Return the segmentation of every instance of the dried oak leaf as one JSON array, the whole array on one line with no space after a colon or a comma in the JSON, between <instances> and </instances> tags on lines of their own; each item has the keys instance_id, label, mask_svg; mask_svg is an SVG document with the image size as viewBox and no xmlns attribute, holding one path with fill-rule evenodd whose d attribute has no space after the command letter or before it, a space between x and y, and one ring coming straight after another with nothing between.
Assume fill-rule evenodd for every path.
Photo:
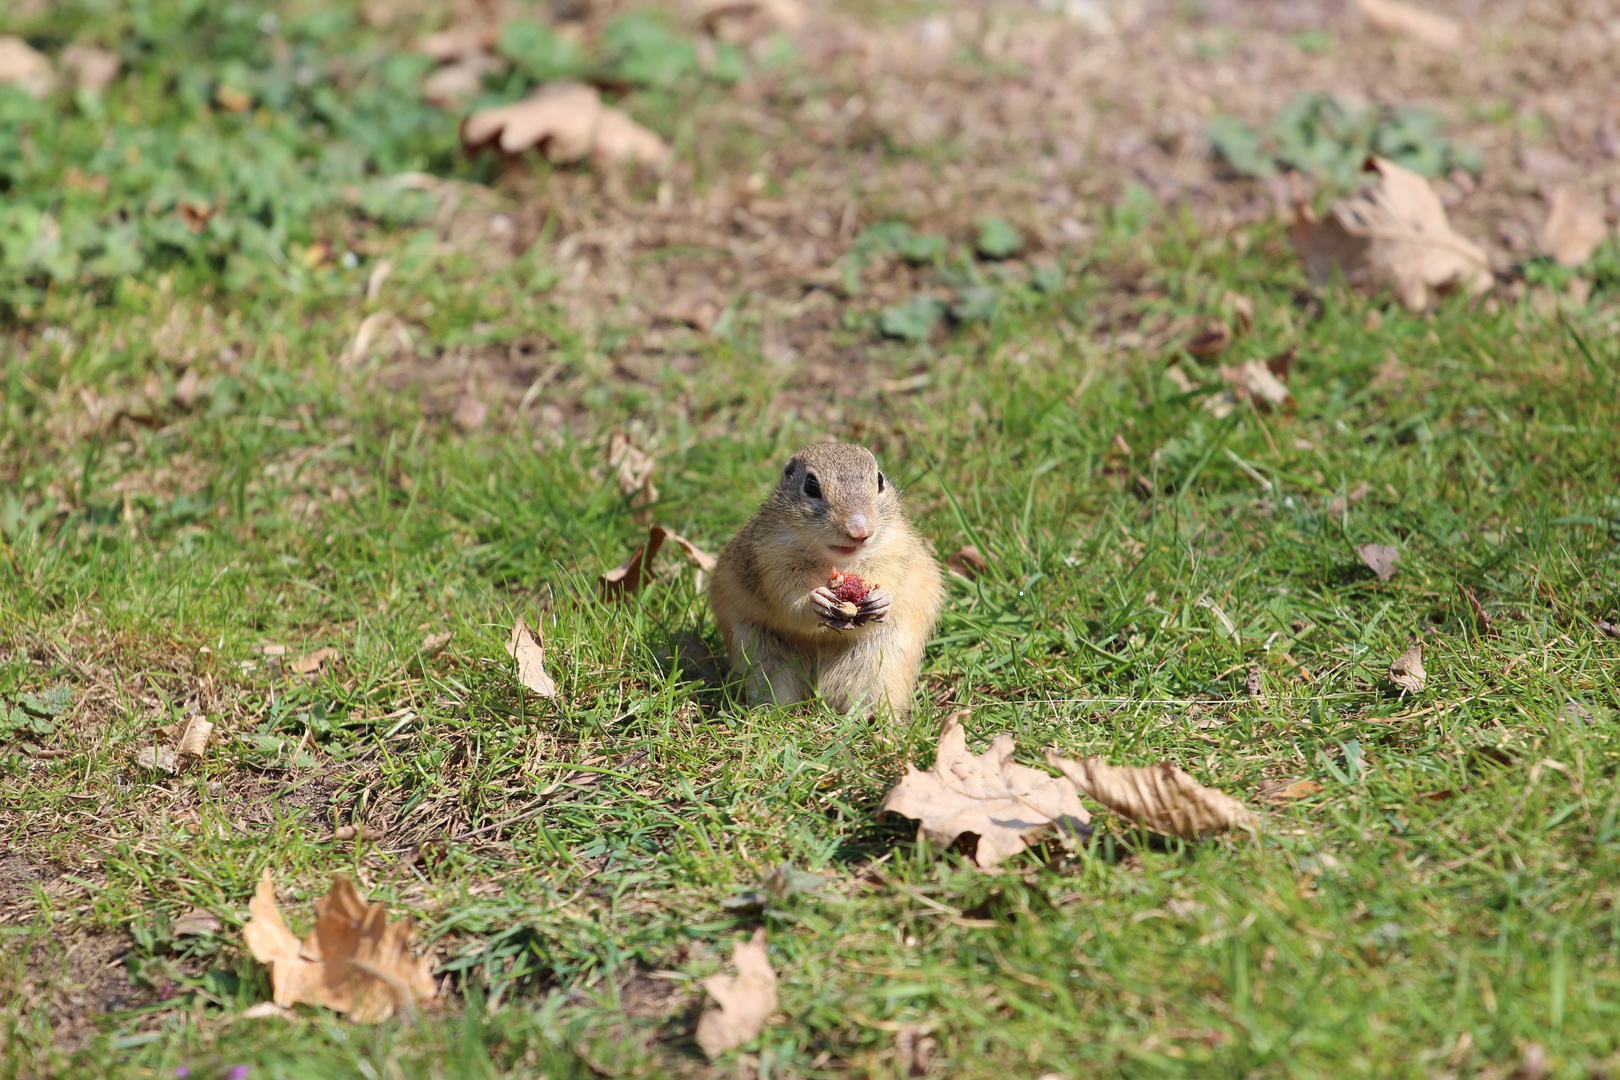
<instances>
[{"instance_id":1,"label":"dried oak leaf","mask_svg":"<svg viewBox=\"0 0 1620 1080\"><path fill-rule=\"evenodd\" d=\"M1553 193L1548 217L1537 239L1541 250L1563 266L1574 267L1586 262L1606 236L1608 231L1603 205L1597 198L1577 187L1565 185L1560 187Z\"/></svg>"},{"instance_id":2,"label":"dried oak leaf","mask_svg":"<svg viewBox=\"0 0 1620 1080\"><path fill-rule=\"evenodd\" d=\"M627 160L656 165L668 156L668 147L658 135L638 125L618 109L603 105L596 89L576 82L564 81L547 84L537 94L517 103L476 111L463 122L461 134L464 145L471 151L494 144L505 154L516 155L537 147L553 163L575 162L590 154L600 161Z\"/></svg>"},{"instance_id":3,"label":"dried oak leaf","mask_svg":"<svg viewBox=\"0 0 1620 1080\"><path fill-rule=\"evenodd\" d=\"M1421 692L1426 684L1426 672L1422 664L1423 643L1419 640L1413 642L1401 655L1391 662L1388 671L1388 680L1403 694Z\"/></svg>"},{"instance_id":4,"label":"dried oak leaf","mask_svg":"<svg viewBox=\"0 0 1620 1080\"><path fill-rule=\"evenodd\" d=\"M704 987L719 1007L705 1010L699 1020L695 1037L699 1045L710 1059L758 1036L778 1004L777 977L769 962L766 932L763 927L756 930L749 943L734 946L733 963L737 970L735 975L718 974L705 980Z\"/></svg>"},{"instance_id":5,"label":"dried oak leaf","mask_svg":"<svg viewBox=\"0 0 1620 1080\"><path fill-rule=\"evenodd\" d=\"M600 575L598 581L605 599L624 599L657 578L652 569L654 560L666 541L674 544L684 552L690 561L704 571L712 571L717 561L715 557L699 548L689 540L659 525L651 525L646 540L638 546L626 561Z\"/></svg>"},{"instance_id":6,"label":"dried oak leaf","mask_svg":"<svg viewBox=\"0 0 1620 1080\"><path fill-rule=\"evenodd\" d=\"M989 569L989 562L976 546L968 544L946 558L947 567L953 572L972 581Z\"/></svg>"},{"instance_id":7,"label":"dried oak leaf","mask_svg":"<svg viewBox=\"0 0 1620 1080\"><path fill-rule=\"evenodd\" d=\"M217 933L223 928L219 918L211 913L195 907L191 907L172 922L171 930L174 936L196 936Z\"/></svg>"},{"instance_id":8,"label":"dried oak leaf","mask_svg":"<svg viewBox=\"0 0 1620 1080\"><path fill-rule=\"evenodd\" d=\"M267 866L250 905L251 920L243 927L244 939L255 958L269 966L275 1005L286 1007L303 1002L348 1013L355 1022L374 1023L388 1018L396 1009L430 1001L437 995L429 957L415 957L410 950L415 921L409 918L389 924L382 904L367 904L346 875L334 875L329 891L316 905L317 923L302 943L289 931L276 906L273 883Z\"/></svg>"},{"instance_id":9,"label":"dried oak leaf","mask_svg":"<svg viewBox=\"0 0 1620 1080\"><path fill-rule=\"evenodd\" d=\"M55 83L55 75L49 58L33 48L22 39L11 35L0 35L0 85L13 85L34 97L42 97L49 93Z\"/></svg>"},{"instance_id":10,"label":"dried oak leaf","mask_svg":"<svg viewBox=\"0 0 1620 1080\"><path fill-rule=\"evenodd\" d=\"M1405 37L1440 50L1454 51L1462 47L1466 39L1464 27L1457 20L1395 0L1357 0L1357 5L1370 24L1381 32Z\"/></svg>"},{"instance_id":11,"label":"dried oak leaf","mask_svg":"<svg viewBox=\"0 0 1620 1080\"><path fill-rule=\"evenodd\" d=\"M1440 200L1423 176L1374 155L1363 168L1377 177L1376 182L1333 203L1326 218L1319 220L1306 203L1298 203L1290 240L1305 262L1308 277L1316 286L1327 286L1339 275L1353 288L1372 294L1388 287L1411 310L1423 310L1435 295L1461 290L1474 294L1490 287L1493 279L1484 250L1452 231Z\"/></svg>"},{"instance_id":12,"label":"dried oak leaf","mask_svg":"<svg viewBox=\"0 0 1620 1080\"><path fill-rule=\"evenodd\" d=\"M1388 581L1394 576L1396 563L1401 559L1398 549L1391 545L1365 544L1355 547L1357 555L1367 567L1373 571L1380 581Z\"/></svg>"},{"instance_id":13,"label":"dried oak leaf","mask_svg":"<svg viewBox=\"0 0 1620 1080\"><path fill-rule=\"evenodd\" d=\"M538 632L529 628L520 615L514 624L506 649L516 662L516 671L519 682L525 687L542 697L553 698L557 693L556 685L545 669L545 658L542 638Z\"/></svg>"},{"instance_id":14,"label":"dried oak leaf","mask_svg":"<svg viewBox=\"0 0 1620 1080\"><path fill-rule=\"evenodd\" d=\"M967 752L964 728L953 723L941 735L934 765L927 773L908 765L908 773L887 795L880 809L918 820L922 834L943 849L966 833L978 837L973 860L983 870L1027 849L1029 840L1060 831L1082 836L1090 820L1072 781L1012 761L1015 742L1010 734L999 735L985 753L974 757Z\"/></svg>"},{"instance_id":15,"label":"dried oak leaf","mask_svg":"<svg viewBox=\"0 0 1620 1080\"><path fill-rule=\"evenodd\" d=\"M1235 828L1257 828L1258 822L1253 813L1235 799L1215 789L1202 786L1187 773L1167 761L1151 767L1127 767L1110 765L1097 758L1067 759L1049 750L1046 759L1088 796L1123 817L1152 832L1192 840Z\"/></svg>"}]
</instances>

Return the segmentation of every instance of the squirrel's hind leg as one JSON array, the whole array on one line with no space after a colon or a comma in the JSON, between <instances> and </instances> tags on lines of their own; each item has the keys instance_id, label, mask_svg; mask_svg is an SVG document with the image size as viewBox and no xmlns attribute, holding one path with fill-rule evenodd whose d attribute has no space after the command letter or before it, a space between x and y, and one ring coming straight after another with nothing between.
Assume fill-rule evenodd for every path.
<instances>
[{"instance_id":1,"label":"squirrel's hind leg","mask_svg":"<svg viewBox=\"0 0 1620 1080\"><path fill-rule=\"evenodd\" d=\"M731 638L730 658L734 672L744 677L744 699L751 705L770 703L787 706L810 698L814 678L806 660L771 631L759 625L745 622L738 625L735 633Z\"/></svg>"}]
</instances>

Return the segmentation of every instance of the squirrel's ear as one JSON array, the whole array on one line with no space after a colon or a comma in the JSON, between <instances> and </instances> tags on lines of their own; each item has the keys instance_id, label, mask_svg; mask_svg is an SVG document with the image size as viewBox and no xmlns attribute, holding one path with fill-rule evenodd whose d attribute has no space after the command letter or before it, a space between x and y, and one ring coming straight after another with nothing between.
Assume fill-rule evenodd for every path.
<instances>
[{"instance_id":1,"label":"squirrel's ear","mask_svg":"<svg viewBox=\"0 0 1620 1080\"><path fill-rule=\"evenodd\" d=\"M788 480L793 477L797 463L797 459L793 458L788 461L784 467L783 472L783 479Z\"/></svg>"}]
</instances>

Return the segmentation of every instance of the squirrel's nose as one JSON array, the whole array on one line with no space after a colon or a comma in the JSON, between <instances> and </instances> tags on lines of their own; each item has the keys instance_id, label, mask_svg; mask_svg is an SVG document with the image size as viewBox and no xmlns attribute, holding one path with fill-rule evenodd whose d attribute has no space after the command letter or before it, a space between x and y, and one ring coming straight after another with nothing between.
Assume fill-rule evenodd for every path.
<instances>
[{"instance_id":1,"label":"squirrel's nose","mask_svg":"<svg viewBox=\"0 0 1620 1080\"><path fill-rule=\"evenodd\" d=\"M846 519L844 526L844 530L847 536L858 543L864 543L872 534L872 529L868 518L863 514L855 514Z\"/></svg>"}]
</instances>

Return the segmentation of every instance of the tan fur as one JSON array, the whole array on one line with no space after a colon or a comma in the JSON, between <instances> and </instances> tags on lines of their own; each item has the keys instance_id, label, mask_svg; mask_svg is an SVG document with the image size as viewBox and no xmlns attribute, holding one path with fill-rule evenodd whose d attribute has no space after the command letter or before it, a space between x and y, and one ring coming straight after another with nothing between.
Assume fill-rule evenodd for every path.
<instances>
[{"instance_id":1,"label":"tan fur","mask_svg":"<svg viewBox=\"0 0 1620 1080\"><path fill-rule=\"evenodd\" d=\"M863 446L829 443L806 447L790 459L775 491L722 551L710 583L710 600L734 670L744 677L748 701L787 704L819 695L840 712L864 706L897 714L909 712L924 650L943 605L945 590L940 567L906 515L899 491L885 478L880 491L878 462ZM819 618L810 595L824 585L835 566L887 590L893 597L886 620L840 631ZM863 518L872 533L852 556L836 556L830 546L848 542ZM823 497L813 499L803 491L806 472L818 479Z\"/></svg>"}]
</instances>

